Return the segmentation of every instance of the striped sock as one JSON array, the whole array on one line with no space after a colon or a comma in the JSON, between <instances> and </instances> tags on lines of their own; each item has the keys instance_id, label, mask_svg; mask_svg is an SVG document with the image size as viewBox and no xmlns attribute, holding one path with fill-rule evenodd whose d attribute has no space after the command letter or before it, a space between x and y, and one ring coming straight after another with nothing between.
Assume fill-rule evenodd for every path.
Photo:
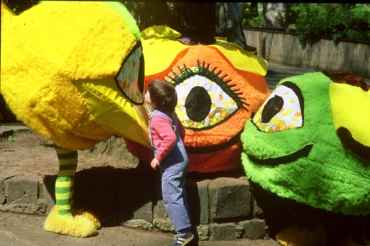
<instances>
[{"instance_id":1,"label":"striped sock","mask_svg":"<svg viewBox=\"0 0 370 246\"><path fill-rule=\"evenodd\" d=\"M73 185L74 177L75 172L77 167L77 152L62 148L55 145L55 149L58 157L59 163L59 170L58 175L55 186L55 193L57 210L59 215L64 216L72 216L71 208L72 204Z\"/></svg>"}]
</instances>

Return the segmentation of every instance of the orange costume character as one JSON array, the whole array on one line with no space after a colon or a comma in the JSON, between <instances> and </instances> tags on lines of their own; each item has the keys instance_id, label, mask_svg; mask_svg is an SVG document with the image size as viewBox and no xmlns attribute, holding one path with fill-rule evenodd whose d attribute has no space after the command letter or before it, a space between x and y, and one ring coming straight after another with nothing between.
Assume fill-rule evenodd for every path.
<instances>
[{"instance_id":1,"label":"orange costume character","mask_svg":"<svg viewBox=\"0 0 370 246\"><path fill-rule=\"evenodd\" d=\"M145 29L141 33L145 62L145 83L147 84L155 78L164 79L175 85L178 96L178 102L176 112L186 129L185 145L189 158L189 172L203 172L201 173L232 170L241 165L241 147L240 134L246 122L259 107L270 93L264 77L267 71L267 63L264 59L246 51L238 45L228 42L223 38L216 38L214 44L206 45L198 44L190 46L179 41L181 34L166 26L156 26ZM147 161L151 158L149 152L130 141L126 141L131 152L139 158Z\"/></svg>"}]
</instances>

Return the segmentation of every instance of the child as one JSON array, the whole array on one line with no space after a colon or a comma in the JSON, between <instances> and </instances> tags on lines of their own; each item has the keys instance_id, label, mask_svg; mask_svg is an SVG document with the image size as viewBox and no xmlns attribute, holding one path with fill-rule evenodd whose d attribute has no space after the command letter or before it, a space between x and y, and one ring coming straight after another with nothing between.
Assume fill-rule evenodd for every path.
<instances>
[{"instance_id":1,"label":"child","mask_svg":"<svg viewBox=\"0 0 370 246\"><path fill-rule=\"evenodd\" d=\"M183 142L185 135L185 129L175 112L175 107L177 103L177 94L173 85L167 81L157 79L152 81L148 86L145 96L145 101L154 109L150 116L148 128L154 150L154 158L151 162L151 167L155 170L159 167L162 179L162 194L166 211L177 233L173 246L187 245L194 237L191 231L191 226L186 198L185 183L185 179L188 167L188 159Z\"/></svg>"}]
</instances>

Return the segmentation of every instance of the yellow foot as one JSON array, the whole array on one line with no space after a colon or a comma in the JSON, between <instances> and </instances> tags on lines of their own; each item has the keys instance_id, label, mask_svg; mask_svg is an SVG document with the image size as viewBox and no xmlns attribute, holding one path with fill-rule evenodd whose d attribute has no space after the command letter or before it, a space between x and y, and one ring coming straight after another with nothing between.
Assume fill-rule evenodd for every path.
<instances>
[{"instance_id":1,"label":"yellow foot","mask_svg":"<svg viewBox=\"0 0 370 246\"><path fill-rule=\"evenodd\" d=\"M96 222L92 220L86 216L82 215L78 215L74 217L72 216L59 216L57 210L55 206L50 212L44 224L44 230L52 232L59 234L67 235L77 237L87 237L92 236L97 234L97 229ZM100 224L96 218L89 214L93 218L97 221L100 228Z\"/></svg>"},{"instance_id":2,"label":"yellow foot","mask_svg":"<svg viewBox=\"0 0 370 246\"><path fill-rule=\"evenodd\" d=\"M101 225L99 221L96 217L95 215L90 212L79 210L74 210L73 213L73 215L78 217L80 216L85 217L91 220L94 224L96 228L96 229L100 229L101 227Z\"/></svg>"},{"instance_id":3,"label":"yellow foot","mask_svg":"<svg viewBox=\"0 0 370 246\"><path fill-rule=\"evenodd\" d=\"M277 242L281 245L286 246L322 246L326 245L326 232L324 228L319 224L315 224L314 226L308 227L290 226L277 233L276 238Z\"/></svg>"}]
</instances>

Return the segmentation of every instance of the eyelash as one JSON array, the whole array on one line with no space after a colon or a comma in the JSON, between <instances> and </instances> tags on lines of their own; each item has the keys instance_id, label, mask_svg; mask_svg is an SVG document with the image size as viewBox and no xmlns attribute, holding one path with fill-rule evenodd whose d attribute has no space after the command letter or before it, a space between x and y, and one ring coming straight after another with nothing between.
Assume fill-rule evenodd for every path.
<instances>
[{"instance_id":1,"label":"eyelash","mask_svg":"<svg viewBox=\"0 0 370 246\"><path fill-rule=\"evenodd\" d=\"M226 74L221 77L218 76L222 73L222 70L218 70L216 74L217 67L214 67L213 70L209 70L210 64L204 62L201 64L199 60L197 60L198 66L191 68L187 68L185 63L183 67L177 66L178 70L179 70L178 74L172 70L171 72L174 77L167 75L170 80L175 86L181 83L187 79L195 75L200 75L205 77L216 83L217 85L221 87L224 92L234 100L239 108L243 107L247 112L249 104L246 103L244 98L239 98L239 94L240 95L244 94L236 86L236 84L229 84L233 81L231 79L224 81L224 80L228 75Z\"/></svg>"}]
</instances>

